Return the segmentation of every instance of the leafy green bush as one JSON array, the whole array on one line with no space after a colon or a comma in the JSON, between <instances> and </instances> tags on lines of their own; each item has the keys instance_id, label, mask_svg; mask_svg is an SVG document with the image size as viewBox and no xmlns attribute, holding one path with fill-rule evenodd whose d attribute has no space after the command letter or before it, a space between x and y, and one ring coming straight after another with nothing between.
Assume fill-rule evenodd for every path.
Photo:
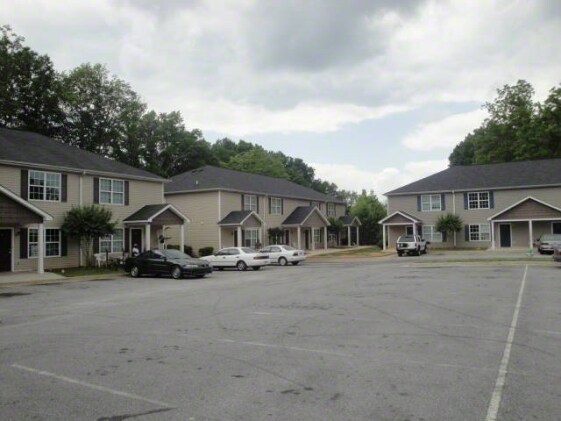
<instances>
[{"instance_id":1,"label":"leafy green bush","mask_svg":"<svg viewBox=\"0 0 561 421\"><path fill-rule=\"evenodd\" d=\"M200 257L212 255L214 251L214 248L212 247L202 247L204 248L200 248L198 252Z\"/></svg>"}]
</instances>

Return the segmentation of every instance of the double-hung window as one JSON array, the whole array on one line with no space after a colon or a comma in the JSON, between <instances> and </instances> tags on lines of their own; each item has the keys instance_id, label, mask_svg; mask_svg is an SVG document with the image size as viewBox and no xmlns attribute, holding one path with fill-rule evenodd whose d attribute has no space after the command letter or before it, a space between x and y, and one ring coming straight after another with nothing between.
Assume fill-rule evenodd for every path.
<instances>
[{"instance_id":1,"label":"double-hung window","mask_svg":"<svg viewBox=\"0 0 561 421\"><path fill-rule=\"evenodd\" d=\"M321 229L315 229L314 232L314 243L320 243L321 241Z\"/></svg>"},{"instance_id":2,"label":"double-hung window","mask_svg":"<svg viewBox=\"0 0 561 421\"><path fill-rule=\"evenodd\" d=\"M282 199L280 198L276 198L272 197L270 201L271 210L271 214L274 215L281 215L282 213Z\"/></svg>"},{"instance_id":3,"label":"double-hung window","mask_svg":"<svg viewBox=\"0 0 561 421\"><path fill-rule=\"evenodd\" d=\"M468 209L490 209L489 192L485 191L486 192L468 192Z\"/></svg>"},{"instance_id":4,"label":"double-hung window","mask_svg":"<svg viewBox=\"0 0 561 421\"><path fill-rule=\"evenodd\" d=\"M125 188L125 182L122 180L111 179L103 178L99 178L99 203L103 204L122 205L124 204Z\"/></svg>"},{"instance_id":5,"label":"double-hung window","mask_svg":"<svg viewBox=\"0 0 561 421\"><path fill-rule=\"evenodd\" d=\"M61 256L61 233L60 229L54 229L48 228L44 230L45 244L44 257L57 257ZM39 256L39 233L38 229L28 229L28 256L31 258L35 258Z\"/></svg>"},{"instance_id":6,"label":"double-hung window","mask_svg":"<svg viewBox=\"0 0 561 421\"><path fill-rule=\"evenodd\" d=\"M490 224L469 224L469 241L490 241Z\"/></svg>"},{"instance_id":7,"label":"double-hung window","mask_svg":"<svg viewBox=\"0 0 561 421\"><path fill-rule=\"evenodd\" d=\"M441 194L432 194L430 195L421 195L421 211L427 212L430 211L442 211Z\"/></svg>"},{"instance_id":8,"label":"double-hung window","mask_svg":"<svg viewBox=\"0 0 561 421\"><path fill-rule=\"evenodd\" d=\"M113 253L118 252L122 252L124 248L124 229L116 229L112 235L108 235L103 237L100 237L99 250L104 253L106 252Z\"/></svg>"},{"instance_id":9,"label":"double-hung window","mask_svg":"<svg viewBox=\"0 0 561 421\"><path fill-rule=\"evenodd\" d=\"M422 236L425 240L433 242L443 242L442 233L435 230L435 226L429 225L423 225L422 228Z\"/></svg>"},{"instance_id":10,"label":"double-hung window","mask_svg":"<svg viewBox=\"0 0 561 421\"><path fill-rule=\"evenodd\" d=\"M320 202L313 201L309 203L311 207L316 207L321 210L321 206Z\"/></svg>"},{"instance_id":11,"label":"double-hung window","mask_svg":"<svg viewBox=\"0 0 561 421\"><path fill-rule=\"evenodd\" d=\"M336 212L335 205L334 203L327 203L327 215L328 217L332 217L336 216Z\"/></svg>"},{"instance_id":12,"label":"double-hung window","mask_svg":"<svg viewBox=\"0 0 561 421\"><path fill-rule=\"evenodd\" d=\"M246 247L255 248L255 246L258 241L258 229L248 229L244 230L244 246Z\"/></svg>"},{"instance_id":13,"label":"double-hung window","mask_svg":"<svg viewBox=\"0 0 561 421\"><path fill-rule=\"evenodd\" d=\"M248 210L257 212L257 196L255 195L244 195L244 202L243 200L244 206L244 210Z\"/></svg>"},{"instance_id":14,"label":"double-hung window","mask_svg":"<svg viewBox=\"0 0 561 421\"><path fill-rule=\"evenodd\" d=\"M56 173L40 171L29 171L29 200L56 201L61 201L61 173Z\"/></svg>"}]
</instances>

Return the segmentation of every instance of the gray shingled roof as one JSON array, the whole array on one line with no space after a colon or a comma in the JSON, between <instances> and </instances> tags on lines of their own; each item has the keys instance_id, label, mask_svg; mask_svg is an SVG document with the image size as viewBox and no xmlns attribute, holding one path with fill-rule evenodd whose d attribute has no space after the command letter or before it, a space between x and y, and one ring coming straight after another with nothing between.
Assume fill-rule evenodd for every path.
<instances>
[{"instance_id":1,"label":"gray shingled roof","mask_svg":"<svg viewBox=\"0 0 561 421\"><path fill-rule=\"evenodd\" d=\"M307 206L305 207L297 207L285 220L281 225L299 225L303 223L310 214L317 207L311 206Z\"/></svg>"},{"instance_id":2,"label":"gray shingled roof","mask_svg":"<svg viewBox=\"0 0 561 421\"><path fill-rule=\"evenodd\" d=\"M147 221L159 212L165 208L169 206L169 204L158 204L146 205L126 218L125 217L124 222L131 221Z\"/></svg>"},{"instance_id":3,"label":"gray shingled roof","mask_svg":"<svg viewBox=\"0 0 561 421\"><path fill-rule=\"evenodd\" d=\"M460 190L521 187L530 186L540 186L561 184L561 159L543 159L545 160L522 161L494 164L490 164L466 166L452 166L447 169L399 188L384 194L391 195L409 193L434 192Z\"/></svg>"},{"instance_id":4,"label":"gray shingled roof","mask_svg":"<svg viewBox=\"0 0 561 421\"><path fill-rule=\"evenodd\" d=\"M85 170L100 173L106 173L117 174L134 178L137 177L153 179L164 181L165 179L151 173L92 153L33 132L12 129L0 128L0 161L10 161L25 164L41 165L81 171Z\"/></svg>"},{"instance_id":5,"label":"gray shingled roof","mask_svg":"<svg viewBox=\"0 0 561 421\"><path fill-rule=\"evenodd\" d=\"M339 203L341 200L332 197L284 179L239 171L207 165L195 170L189 171L173 177L171 183L166 184L165 189L166 194L178 192L205 190L218 190L220 189L264 194L274 196L300 198L308 200L335 202Z\"/></svg>"},{"instance_id":6,"label":"gray shingled roof","mask_svg":"<svg viewBox=\"0 0 561 421\"><path fill-rule=\"evenodd\" d=\"M350 215L344 215L346 216L342 216L338 219L345 225L352 225L353 221L356 219L360 221L358 218L358 217Z\"/></svg>"},{"instance_id":7,"label":"gray shingled roof","mask_svg":"<svg viewBox=\"0 0 561 421\"><path fill-rule=\"evenodd\" d=\"M239 224L251 214L253 212L250 210L245 210L241 211L233 211L231 212L225 217L220 221L219 220L218 225L228 225Z\"/></svg>"}]
</instances>

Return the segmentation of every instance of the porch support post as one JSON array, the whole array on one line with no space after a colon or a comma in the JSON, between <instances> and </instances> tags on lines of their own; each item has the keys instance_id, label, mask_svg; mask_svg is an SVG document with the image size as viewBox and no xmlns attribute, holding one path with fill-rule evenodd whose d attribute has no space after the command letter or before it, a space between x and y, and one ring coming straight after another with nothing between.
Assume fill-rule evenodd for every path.
<instances>
[{"instance_id":1,"label":"porch support post","mask_svg":"<svg viewBox=\"0 0 561 421\"><path fill-rule=\"evenodd\" d=\"M328 239L328 233L327 226L324 226L324 249L327 250L328 246L327 237Z\"/></svg>"},{"instance_id":2,"label":"porch support post","mask_svg":"<svg viewBox=\"0 0 561 421\"><path fill-rule=\"evenodd\" d=\"M492 241L491 246L492 250L495 250L496 246L495 236L494 229L494 221L491 221L491 239Z\"/></svg>"},{"instance_id":3,"label":"porch support post","mask_svg":"<svg viewBox=\"0 0 561 421\"><path fill-rule=\"evenodd\" d=\"M242 228L243 227L239 226L237 228L237 247L243 247L242 240Z\"/></svg>"},{"instance_id":4,"label":"porch support post","mask_svg":"<svg viewBox=\"0 0 561 421\"><path fill-rule=\"evenodd\" d=\"M416 223L413 223L413 234L414 236L417 235L416 230Z\"/></svg>"},{"instance_id":5,"label":"porch support post","mask_svg":"<svg viewBox=\"0 0 561 421\"><path fill-rule=\"evenodd\" d=\"M258 239L261 246L264 246L263 237L263 230L260 226L258 229Z\"/></svg>"},{"instance_id":6,"label":"porch support post","mask_svg":"<svg viewBox=\"0 0 561 421\"><path fill-rule=\"evenodd\" d=\"M350 248L351 244L351 227L349 224L348 229L348 245Z\"/></svg>"},{"instance_id":7,"label":"porch support post","mask_svg":"<svg viewBox=\"0 0 561 421\"><path fill-rule=\"evenodd\" d=\"M384 224L382 225L383 237L383 250L387 250L386 239L386 225Z\"/></svg>"},{"instance_id":8,"label":"porch support post","mask_svg":"<svg viewBox=\"0 0 561 421\"><path fill-rule=\"evenodd\" d=\"M145 251L147 251L151 250L151 229L150 224L146 224L145 227Z\"/></svg>"},{"instance_id":9,"label":"porch support post","mask_svg":"<svg viewBox=\"0 0 561 421\"><path fill-rule=\"evenodd\" d=\"M44 273L44 264L45 246L44 225L42 222L38 227L38 258L37 271L40 275ZM13 250L12 253L14 252Z\"/></svg>"},{"instance_id":10,"label":"porch support post","mask_svg":"<svg viewBox=\"0 0 561 421\"><path fill-rule=\"evenodd\" d=\"M301 228L299 225L297 228L297 241L298 249L301 250Z\"/></svg>"},{"instance_id":11,"label":"porch support post","mask_svg":"<svg viewBox=\"0 0 561 421\"><path fill-rule=\"evenodd\" d=\"M357 246L360 246L360 228L357 224L356 228L357 240Z\"/></svg>"},{"instance_id":12,"label":"porch support post","mask_svg":"<svg viewBox=\"0 0 561 421\"><path fill-rule=\"evenodd\" d=\"M218 238L219 250L222 249L222 228L219 224L218 229Z\"/></svg>"},{"instance_id":13,"label":"porch support post","mask_svg":"<svg viewBox=\"0 0 561 421\"><path fill-rule=\"evenodd\" d=\"M533 251L533 224L532 220L530 220L528 221L529 227L529 249L532 249Z\"/></svg>"},{"instance_id":14,"label":"porch support post","mask_svg":"<svg viewBox=\"0 0 561 421\"><path fill-rule=\"evenodd\" d=\"M315 228L313 227L311 227L311 250L315 250Z\"/></svg>"},{"instance_id":15,"label":"porch support post","mask_svg":"<svg viewBox=\"0 0 561 421\"><path fill-rule=\"evenodd\" d=\"M184 253L185 239L185 231L184 233L185 226L186 225L182 224L180 226L180 252Z\"/></svg>"}]
</instances>

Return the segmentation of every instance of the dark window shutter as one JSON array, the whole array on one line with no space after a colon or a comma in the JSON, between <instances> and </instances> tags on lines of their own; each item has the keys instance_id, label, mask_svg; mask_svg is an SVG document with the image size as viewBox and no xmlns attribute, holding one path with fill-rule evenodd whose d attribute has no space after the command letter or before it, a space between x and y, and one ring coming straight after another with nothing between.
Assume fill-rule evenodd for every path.
<instances>
[{"instance_id":1,"label":"dark window shutter","mask_svg":"<svg viewBox=\"0 0 561 421\"><path fill-rule=\"evenodd\" d=\"M93 182L94 180L93 199L93 203L95 204L99 204L99 179L98 177L94 177Z\"/></svg>"},{"instance_id":2,"label":"dark window shutter","mask_svg":"<svg viewBox=\"0 0 561 421\"><path fill-rule=\"evenodd\" d=\"M125 240L124 250L125 252L129 252L130 234L130 229L128 228L124 228L124 242ZM179 250L182 252L183 252L183 250Z\"/></svg>"},{"instance_id":3,"label":"dark window shutter","mask_svg":"<svg viewBox=\"0 0 561 421\"><path fill-rule=\"evenodd\" d=\"M241 210L244 210L244 202L245 196L243 193L241 196Z\"/></svg>"},{"instance_id":4,"label":"dark window shutter","mask_svg":"<svg viewBox=\"0 0 561 421\"><path fill-rule=\"evenodd\" d=\"M446 210L446 204L445 199L446 195L445 194L441 194L441 210L444 211Z\"/></svg>"},{"instance_id":5,"label":"dark window shutter","mask_svg":"<svg viewBox=\"0 0 561 421\"><path fill-rule=\"evenodd\" d=\"M68 241L66 233L63 232L65 231L60 230L61 248L61 256L67 256L68 252L67 251L67 245Z\"/></svg>"},{"instance_id":6,"label":"dark window shutter","mask_svg":"<svg viewBox=\"0 0 561 421\"><path fill-rule=\"evenodd\" d=\"M442 240L443 242L447 242L447 232L442 232Z\"/></svg>"},{"instance_id":7,"label":"dark window shutter","mask_svg":"<svg viewBox=\"0 0 561 421\"><path fill-rule=\"evenodd\" d=\"M99 253L99 245L100 239L99 237L95 237L93 241L93 253Z\"/></svg>"},{"instance_id":8,"label":"dark window shutter","mask_svg":"<svg viewBox=\"0 0 561 421\"><path fill-rule=\"evenodd\" d=\"M417 210L420 211L421 211L421 197L419 194L417 197Z\"/></svg>"},{"instance_id":9,"label":"dark window shutter","mask_svg":"<svg viewBox=\"0 0 561 421\"><path fill-rule=\"evenodd\" d=\"M469 225L465 225L464 229L465 235L465 241L468 242L470 241Z\"/></svg>"},{"instance_id":10,"label":"dark window shutter","mask_svg":"<svg viewBox=\"0 0 561 421\"><path fill-rule=\"evenodd\" d=\"M281 214L284 214L284 199L281 199Z\"/></svg>"},{"instance_id":11,"label":"dark window shutter","mask_svg":"<svg viewBox=\"0 0 561 421\"><path fill-rule=\"evenodd\" d=\"M28 200L28 184L29 184L28 180L29 180L28 170L22 169L21 172L21 197L26 200Z\"/></svg>"},{"instance_id":12,"label":"dark window shutter","mask_svg":"<svg viewBox=\"0 0 561 421\"><path fill-rule=\"evenodd\" d=\"M464 192L464 209L468 210L468 193L466 192Z\"/></svg>"},{"instance_id":13,"label":"dark window shutter","mask_svg":"<svg viewBox=\"0 0 561 421\"><path fill-rule=\"evenodd\" d=\"M241 244L243 248L245 245L245 230L242 229L242 239Z\"/></svg>"},{"instance_id":14,"label":"dark window shutter","mask_svg":"<svg viewBox=\"0 0 561 421\"><path fill-rule=\"evenodd\" d=\"M256 195L255 198L256 196L256 204L257 212L259 215L260 209L260 203L259 196Z\"/></svg>"},{"instance_id":15,"label":"dark window shutter","mask_svg":"<svg viewBox=\"0 0 561 421\"><path fill-rule=\"evenodd\" d=\"M67 201L68 179L67 174L62 174L61 177L61 201L63 202L67 202Z\"/></svg>"},{"instance_id":16,"label":"dark window shutter","mask_svg":"<svg viewBox=\"0 0 561 421\"><path fill-rule=\"evenodd\" d=\"M285 244L288 245L289 243L289 230L285 230Z\"/></svg>"},{"instance_id":17,"label":"dark window shutter","mask_svg":"<svg viewBox=\"0 0 561 421\"><path fill-rule=\"evenodd\" d=\"M129 182L127 179L124 183L125 191L125 199L124 197L125 205L128 206L129 204Z\"/></svg>"},{"instance_id":18,"label":"dark window shutter","mask_svg":"<svg viewBox=\"0 0 561 421\"><path fill-rule=\"evenodd\" d=\"M268 205L269 209L268 213L270 214L272 213L271 206L272 202L272 198L270 196L268 199Z\"/></svg>"},{"instance_id":19,"label":"dark window shutter","mask_svg":"<svg viewBox=\"0 0 561 421\"><path fill-rule=\"evenodd\" d=\"M19 238L20 236L20 259L27 259L28 257L28 229L26 228L21 228Z\"/></svg>"},{"instance_id":20,"label":"dark window shutter","mask_svg":"<svg viewBox=\"0 0 561 421\"><path fill-rule=\"evenodd\" d=\"M489 193L489 205L492 210L494 207L494 193L495 192L491 191Z\"/></svg>"}]
</instances>

